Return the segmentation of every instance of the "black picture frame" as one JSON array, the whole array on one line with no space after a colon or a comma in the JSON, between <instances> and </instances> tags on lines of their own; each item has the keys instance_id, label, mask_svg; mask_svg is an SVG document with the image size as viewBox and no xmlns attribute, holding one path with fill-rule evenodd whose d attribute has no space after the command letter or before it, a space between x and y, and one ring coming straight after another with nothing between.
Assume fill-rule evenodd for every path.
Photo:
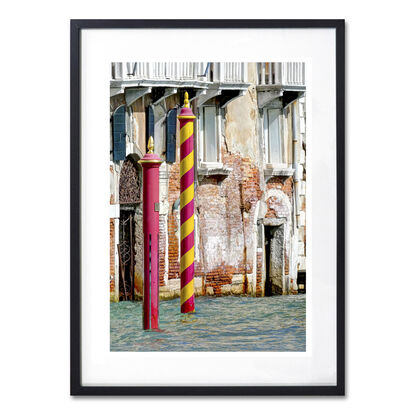
<instances>
[{"instance_id":1,"label":"black picture frame","mask_svg":"<svg viewBox=\"0 0 415 415\"><path fill-rule=\"evenodd\" d=\"M340 396L345 395L345 20L340 20L71 20L70 25L70 161L70 214L71 246L70 297L71 304L70 319L70 395L143 395L186 396L193 395L239 396L254 395L258 396L275 395L303 396L312 395L323 395ZM81 382L81 208L81 38L81 31L91 29L265 29L334 29L336 36L336 134L337 234L337 314L336 318L337 326L336 340L337 348L337 384L333 386L217 386L149 386L144 387L128 386L83 386Z\"/></svg>"}]
</instances>

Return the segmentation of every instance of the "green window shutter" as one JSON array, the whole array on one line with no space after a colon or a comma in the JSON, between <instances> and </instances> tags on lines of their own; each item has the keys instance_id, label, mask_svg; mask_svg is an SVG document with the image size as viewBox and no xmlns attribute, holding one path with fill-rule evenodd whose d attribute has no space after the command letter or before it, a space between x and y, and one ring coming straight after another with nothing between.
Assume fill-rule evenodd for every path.
<instances>
[{"instance_id":1,"label":"green window shutter","mask_svg":"<svg viewBox=\"0 0 415 415\"><path fill-rule=\"evenodd\" d=\"M116 161L124 160L126 156L126 134L125 111L125 106L123 105L116 110L113 115L113 160Z\"/></svg>"},{"instance_id":2,"label":"green window shutter","mask_svg":"<svg viewBox=\"0 0 415 415\"><path fill-rule=\"evenodd\" d=\"M166 161L173 163L176 161L176 131L177 113L177 109L173 109L168 112L166 125L167 129L166 136Z\"/></svg>"},{"instance_id":3,"label":"green window shutter","mask_svg":"<svg viewBox=\"0 0 415 415\"><path fill-rule=\"evenodd\" d=\"M154 112L152 107L150 106L148 106L146 110L146 143L151 135L152 136L154 140Z\"/></svg>"}]
</instances>

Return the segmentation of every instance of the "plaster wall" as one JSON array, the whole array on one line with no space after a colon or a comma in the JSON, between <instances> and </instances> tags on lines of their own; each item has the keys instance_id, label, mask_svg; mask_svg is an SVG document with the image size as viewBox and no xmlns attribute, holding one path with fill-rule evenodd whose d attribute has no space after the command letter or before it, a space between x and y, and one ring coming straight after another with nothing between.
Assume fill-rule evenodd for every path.
<instances>
[{"instance_id":1,"label":"plaster wall","mask_svg":"<svg viewBox=\"0 0 415 415\"><path fill-rule=\"evenodd\" d=\"M223 174L199 174L197 165L198 145L197 121L195 124L195 175L196 179L195 200L195 269L196 295L264 295L266 271L264 243L264 226L260 221L272 219L284 219L283 245L284 249L281 283L283 294L296 294L296 269L305 269L305 127L305 98L300 105L300 115L301 141L299 155L301 170L301 182L299 186L301 207L298 217L294 213L294 184L292 176L264 177L264 145L262 125L262 115L258 108L256 89L252 84L244 95L233 100L221 110L221 124L219 140L220 160L227 171ZM160 263L159 269L160 299L173 298L180 295L179 198L180 194L179 165L179 123L177 123L176 138L176 163L163 163L160 167ZM180 104L179 93L162 100L155 108L155 150L161 158L165 159L165 118L168 111ZM150 95L146 95L132 104L133 140L140 152L145 153L145 107L151 103ZM288 106L283 112L283 127L285 134L286 160L288 167L292 167L292 109ZM135 293L138 299L142 293L142 252L136 248ZM117 203L117 184L119 177L120 163L112 163L111 178L111 203ZM136 215L136 241L139 246L142 218L137 210ZM254 82L256 78L256 64L248 64L248 79ZM111 98L111 110L124 103L122 95ZM194 114L198 113L196 98L191 103Z\"/></svg>"}]
</instances>

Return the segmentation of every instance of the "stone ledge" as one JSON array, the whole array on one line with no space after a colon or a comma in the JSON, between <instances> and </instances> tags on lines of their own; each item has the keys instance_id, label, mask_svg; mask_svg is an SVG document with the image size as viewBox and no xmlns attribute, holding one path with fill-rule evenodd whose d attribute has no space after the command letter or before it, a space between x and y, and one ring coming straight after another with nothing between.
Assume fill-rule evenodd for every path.
<instances>
[{"instance_id":1,"label":"stone ledge","mask_svg":"<svg viewBox=\"0 0 415 415\"><path fill-rule=\"evenodd\" d=\"M261 218L257 220L257 225L272 226L279 226L284 224L288 221L287 220L286 218Z\"/></svg>"},{"instance_id":2,"label":"stone ledge","mask_svg":"<svg viewBox=\"0 0 415 415\"><path fill-rule=\"evenodd\" d=\"M286 168L272 167L270 168L265 168L264 171L264 175L266 180L268 180L273 177L279 176L292 177L295 170L291 168Z\"/></svg>"},{"instance_id":3,"label":"stone ledge","mask_svg":"<svg viewBox=\"0 0 415 415\"><path fill-rule=\"evenodd\" d=\"M221 165L217 165L215 166L205 166L199 167L197 172L199 177L206 177L213 176L220 177L223 179L229 175L232 171L234 169Z\"/></svg>"}]
</instances>

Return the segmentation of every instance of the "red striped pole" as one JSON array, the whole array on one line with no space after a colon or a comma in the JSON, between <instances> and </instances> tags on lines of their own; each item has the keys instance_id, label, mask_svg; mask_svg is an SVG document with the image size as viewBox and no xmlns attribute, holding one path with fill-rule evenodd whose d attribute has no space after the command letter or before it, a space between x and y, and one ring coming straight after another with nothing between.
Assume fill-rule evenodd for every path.
<instances>
[{"instance_id":1,"label":"red striped pole","mask_svg":"<svg viewBox=\"0 0 415 415\"><path fill-rule=\"evenodd\" d=\"M195 312L194 285L194 157L193 122L195 117L189 105L188 94L186 91L185 93L184 107L182 107L178 118L180 122L180 225L180 239L181 243L180 247L181 259L180 257L181 292L181 313Z\"/></svg>"},{"instance_id":2,"label":"red striped pole","mask_svg":"<svg viewBox=\"0 0 415 415\"><path fill-rule=\"evenodd\" d=\"M157 155L153 153L154 146L152 137L149 137L148 152L139 162L143 169L143 226L144 248L144 282L143 305L143 330L158 329L159 291L159 274L158 276L159 253L159 168L162 161Z\"/></svg>"}]
</instances>

